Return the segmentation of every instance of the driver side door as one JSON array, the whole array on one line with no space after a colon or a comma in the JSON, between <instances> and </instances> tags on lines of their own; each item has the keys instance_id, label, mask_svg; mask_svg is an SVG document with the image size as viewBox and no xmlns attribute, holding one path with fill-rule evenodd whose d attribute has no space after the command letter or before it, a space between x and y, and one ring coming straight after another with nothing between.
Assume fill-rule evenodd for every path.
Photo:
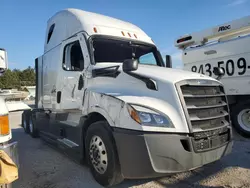
<instances>
[{"instance_id":1,"label":"driver side door","mask_svg":"<svg viewBox=\"0 0 250 188\"><path fill-rule=\"evenodd\" d=\"M60 110L79 109L81 105L81 92L78 88L78 84L80 76L81 76L84 69L84 59L82 50L79 37L77 36L72 38L71 38L63 42L62 61L62 70L60 86L61 96L60 106Z\"/></svg>"}]
</instances>

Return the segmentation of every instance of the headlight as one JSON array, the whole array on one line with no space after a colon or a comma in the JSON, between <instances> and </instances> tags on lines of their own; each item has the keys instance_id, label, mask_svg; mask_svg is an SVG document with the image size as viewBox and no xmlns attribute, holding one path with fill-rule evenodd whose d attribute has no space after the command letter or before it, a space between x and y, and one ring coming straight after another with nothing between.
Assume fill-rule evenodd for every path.
<instances>
[{"instance_id":1,"label":"headlight","mask_svg":"<svg viewBox=\"0 0 250 188\"><path fill-rule=\"evenodd\" d=\"M131 117L133 119L140 124L147 126L163 127L174 128L174 127L171 121L167 116L155 111L141 106L133 105L128 105L128 110Z\"/></svg>"}]
</instances>

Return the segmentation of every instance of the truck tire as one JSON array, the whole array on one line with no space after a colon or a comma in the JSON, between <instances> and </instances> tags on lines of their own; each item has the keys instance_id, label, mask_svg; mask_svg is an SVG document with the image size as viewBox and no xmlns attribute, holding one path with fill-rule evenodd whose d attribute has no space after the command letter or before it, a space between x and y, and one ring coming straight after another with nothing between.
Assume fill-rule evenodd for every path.
<instances>
[{"instance_id":1,"label":"truck tire","mask_svg":"<svg viewBox=\"0 0 250 188\"><path fill-rule=\"evenodd\" d=\"M232 107L232 117L233 125L238 133L245 137L250 137L250 102L246 102L248 103L242 103L236 104L236 105Z\"/></svg>"},{"instance_id":2,"label":"truck tire","mask_svg":"<svg viewBox=\"0 0 250 188\"><path fill-rule=\"evenodd\" d=\"M36 120L34 114L32 114L31 116L30 114L29 129L31 137L36 138L38 137L38 132L36 124Z\"/></svg>"},{"instance_id":3,"label":"truck tire","mask_svg":"<svg viewBox=\"0 0 250 188\"><path fill-rule=\"evenodd\" d=\"M23 112L22 117L22 125L24 129L25 133L29 134L30 133L29 126L29 113Z\"/></svg>"},{"instance_id":4,"label":"truck tire","mask_svg":"<svg viewBox=\"0 0 250 188\"><path fill-rule=\"evenodd\" d=\"M123 177L122 177L116 148L112 133L111 131L107 130L106 126L109 126L106 121L99 121L90 125L87 131L85 142L86 159L90 167L91 172L94 178L97 182L103 186L112 186L117 184L123 181Z\"/></svg>"}]
</instances>

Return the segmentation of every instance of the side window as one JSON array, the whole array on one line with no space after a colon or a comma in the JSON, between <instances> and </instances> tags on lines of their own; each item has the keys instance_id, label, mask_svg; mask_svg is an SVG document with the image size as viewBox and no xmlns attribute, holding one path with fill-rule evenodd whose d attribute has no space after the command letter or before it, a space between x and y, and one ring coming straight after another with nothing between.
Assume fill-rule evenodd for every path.
<instances>
[{"instance_id":1,"label":"side window","mask_svg":"<svg viewBox=\"0 0 250 188\"><path fill-rule=\"evenodd\" d=\"M82 71L84 68L84 60L81 48L79 41L75 41L75 42L69 44L65 46L64 50L63 65L63 69L69 71Z\"/></svg>"},{"instance_id":2,"label":"side window","mask_svg":"<svg viewBox=\"0 0 250 188\"><path fill-rule=\"evenodd\" d=\"M51 25L51 26L48 32L47 41L47 45L49 42L51 37L54 30L55 24Z\"/></svg>"},{"instance_id":3,"label":"side window","mask_svg":"<svg viewBox=\"0 0 250 188\"><path fill-rule=\"evenodd\" d=\"M153 65L157 65L157 63L154 55L153 52L152 52L145 54L141 56L140 55L139 62L141 64L146 64Z\"/></svg>"}]
</instances>

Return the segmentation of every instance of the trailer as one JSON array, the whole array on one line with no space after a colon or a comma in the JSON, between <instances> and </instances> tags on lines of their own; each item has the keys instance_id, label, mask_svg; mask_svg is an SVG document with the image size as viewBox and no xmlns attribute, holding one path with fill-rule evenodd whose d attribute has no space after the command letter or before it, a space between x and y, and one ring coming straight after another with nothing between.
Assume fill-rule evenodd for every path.
<instances>
[{"instance_id":1,"label":"trailer","mask_svg":"<svg viewBox=\"0 0 250 188\"><path fill-rule=\"evenodd\" d=\"M225 88L225 91L230 105L232 122L237 131L243 136L250 137L250 58L248 45L250 41L250 15L212 28L180 37L175 41L175 46L182 50L182 58L184 65L184 69L189 71L201 73L212 77L216 77L213 71L214 67L219 67L223 70L224 76L220 79Z\"/></svg>"},{"instance_id":2,"label":"trailer","mask_svg":"<svg viewBox=\"0 0 250 188\"><path fill-rule=\"evenodd\" d=\"M190 170L218 160L232 151L232 132L227 101L225 95L223 86L219 81L204 75L185 71L166 68L159 51L149 36L137 26L124 21L98 14L75 9L67 9L58 12L48 20L44 49L44 54L35 60L36 78L36 108L24 112L22 116L22 123L25 131L33 137L39 137L56 146L67 154L79 161L87 161L93 176L97 182L104 186L116 185L126 178L148 178Z\"/></svg>"}]
</instances>

